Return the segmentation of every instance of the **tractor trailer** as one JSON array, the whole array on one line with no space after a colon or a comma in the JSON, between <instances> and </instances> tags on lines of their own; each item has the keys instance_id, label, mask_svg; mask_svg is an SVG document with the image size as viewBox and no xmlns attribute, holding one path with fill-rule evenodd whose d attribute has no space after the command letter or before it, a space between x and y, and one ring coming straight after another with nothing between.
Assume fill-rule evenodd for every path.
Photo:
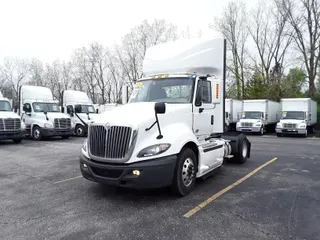
<instances>
[{"instance_id":1,"label":"tractor trailer","mask_svg":"<svg viewBox=\"0 0 320 240\"><path fill-rule=\"evenodd\" d=\"M313 128L317 121L317 102L316 102L309 98L285 98L281 100L281 106L280 121L276 127L277 136L279 137L283 135L291 134L299 135L307 137L308 133L313 133Z\"/></svg>"},{"instance_id":2,"label":"tractor trailer","mask_svg":"<svg viewBox=\"0 0 320 240\"><path fill-rule=\"evenodd\" d=\"M14 112L13 112L11 104L9 100L3 96L1 92L0 93L0 140L11 140L15 143L21 143L23 139L25 136L25 126L24 122L22 122L19 115Z\"/></svg>"},{"instance_id":3,"label":"tractor trailer","mask_svg":"<svg viewBox=\"0 0 320 240\"><path fill-rule=\"evenodd\" d=\"M53 99L53 95L50 89L45 87L38 86L22 85L19 90L19 114L22 120L26 126L26 136L30 137L37 141L42 139L46 137L51 137L60 136L64 139L66 139L73 135L74 131L74 127L69 116L60 112L58 102Z\"/></svg>"},{"instance_id":4,"label":"tractor trailer","mask_svg":"<svg viewBox=\"0 0 320 240\"><path fill-rule=\"evenodd\" d=\"M250 156L251 144L244 134L233 135L224 133L225 115L224 93L225 83L226 41L222 39L211 39L193 40L189 39L169 42L148 48L143 63L144 78L138 79L127 103L108 112L100 114L93 123L89 124L88 136L82 145L79 162L81 171L84 178L98 183L123 187L140 189L161 188L169 185L175 193L181 196L187 195L194 189L196 178L205 178L222 165L224 160L231 159L240 164L245 163Z\"/></svg>"}]
</instances>

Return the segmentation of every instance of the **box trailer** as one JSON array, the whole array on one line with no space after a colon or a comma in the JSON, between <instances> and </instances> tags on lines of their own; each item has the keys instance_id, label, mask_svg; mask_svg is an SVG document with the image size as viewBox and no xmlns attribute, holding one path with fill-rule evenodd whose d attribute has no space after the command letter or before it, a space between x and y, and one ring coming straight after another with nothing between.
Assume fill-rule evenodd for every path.
<instances>
[{"instance_id":1,"label":"box trailer","mask_svg":"<svg viewBox=\"0 0 320 240\"><path fill-rule=\"evenodd\" d=\"M276 127L277 136L281 136L285 134L297 134L302 136L307 137L308 133L313 133L313 128L317 122L317 102L316 102L309 98L281 98L281 104L280 121Z\"/></svg>"},{"instance_id":2,"label":"box trailer","mask_svg":"<svg viewBox=\"0 0 320 240\"><path fill-rule=\"evenodd\" d=\"M238 122L239 118L239 112L240 114L243 110L243 102L242 100L232 99L226 99L225 102L225 107L226 125L226 130L235 130L236 128L236 123Z\"/></svg>"},{"instance_id":3,"label":"box trailer","mask_svg":"<svg viewBox=\"0 0 320 240\"><path fill-rule=\"evenodd\" d=\"M274 131L276 125L278 121L278 113L281 108L281 103L277 102L266 99L259 99L255 100L243 100L243 111L240 117L240 121L236 125L237 131L244 132L256 132L262 135L268 130Z\"/></svg>"}]
</instances>

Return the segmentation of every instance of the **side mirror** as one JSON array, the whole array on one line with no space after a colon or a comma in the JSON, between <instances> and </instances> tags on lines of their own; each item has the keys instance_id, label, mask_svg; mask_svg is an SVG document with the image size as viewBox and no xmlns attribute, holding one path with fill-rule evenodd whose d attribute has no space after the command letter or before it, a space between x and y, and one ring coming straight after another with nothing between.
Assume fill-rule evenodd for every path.
<instances>
[{"instance_id":1,"label":"side mirror","mask_svg":"<svg viewBox=\"0 0 320 240\"><path fill-rule=\"evenodd\" d=\"M156 102L155 105L154 110L155 108L155 113L158 114L164 114L166 111L166 107L165 103L161 102Z\"/></svg>"},{"instance_id":2,"label":"side mirror","mask_svg":"<svg viewBox=\"0 0 320 240\"><path fill-rule=\"evenodd\" d=\"M99 109L96 109L96 113L98 114L99 113Z\"/></svg>"},{"instance_id":3,"label":"side mirror","mask_svg":"<svg viewBox=\"0 0 320 240\"><path fill-rule=\"evenodd\" d=\"M82 108L81 105L76 105L75 108L75 113L81 113L82 112Z\"/></svg>"},{"instance_id":4,"label":"side mirror","mask_svg":"<svg viewBox=\"0 0 320 240\"><path fill-rule=\"evenodd\" d=\"M23 111L27 113L31 112L29 108L27 108L24 104L23 109Z\"/></svg>"}]
</instances>

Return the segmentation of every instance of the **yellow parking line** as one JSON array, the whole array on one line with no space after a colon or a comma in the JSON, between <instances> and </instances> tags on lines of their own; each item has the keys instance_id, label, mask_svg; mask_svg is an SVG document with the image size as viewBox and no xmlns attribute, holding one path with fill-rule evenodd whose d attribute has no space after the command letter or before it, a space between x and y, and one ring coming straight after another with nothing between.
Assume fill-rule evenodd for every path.
<instances>
[{"instance_id":1,"label":"yellow parking line","mask_svg":"<svg viewBox=\"0 0 320 240\"><path fill-rule=\"evenodd\" d=\"M234 183L225 188L212 196L194 208L192 209L184 215L185 218L189 218L190 217L200 210L213 201L225 193L241 183L246 180L253 175L263 168L270 164L278 159L277 157L276 157L272 159L254 170L245 176Z\"/></svg>"},{"instance_id":2,"label":"yellow parking line","mask_svg":"<svg viewBox=\"0 0 320 240\"><path fill-rule=\"evenodd\" d=\"M69 181L77 179L83 177L81 176L83 175L79 176L67 179L55 182L53 183L57 184Z\"/></svg>"}]
</instances>

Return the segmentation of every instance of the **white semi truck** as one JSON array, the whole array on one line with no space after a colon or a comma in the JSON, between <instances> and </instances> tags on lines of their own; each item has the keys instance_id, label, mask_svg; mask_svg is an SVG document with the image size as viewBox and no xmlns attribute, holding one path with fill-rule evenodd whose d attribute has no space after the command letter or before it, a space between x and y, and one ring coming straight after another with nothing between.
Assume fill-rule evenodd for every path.
<instances>
[{"instance_id":1,"label":"white semi truck","mask_svg":"<svg viewBox=\"0 0 320 240\"><path fill-rule=\"evenodd\" d=\"M11 140L15 143L21 143L25 135L26 130L25 129L25 125L21 120L19 115L14 112L13 112L10 100L4 97L0 91L0 140Z\"/></svg>"},{"instance_id":2,"label":"white semi truck","mask_svg":"<svg viewBox=\"0 0 320 240\"><path fill-rule=\"evenodd\" d=\"M282 98L281 101L281 106L280 121L276 127L277 136L279 137L283 135L290 134L294 134L301 135L307 137L309 133L313 133L313 128L317 121L317 102L316 102L309 98Z\"/></svg>"},{"instance_id":3,"label":"white semi truck","mask_svg":"<svg viewBox=\"0 0 320 240\"><path fill-rule=\"evenodd\" d=\"M265 99L257 99L253 100L243 100L243 111L240 117L240 121L236 125L237 131L244 132L256 132L262 135L269 129L274 132L276 125L278 121L278 113L281 108L281 103Z\"/></svg>"},{"instance_id":4,"label":"white semi truck","mask_svg":"<svg viewBox=\"0 0 320 240\"><path fill-rule=\"evenodd\" d=\"M63 113L68 114L71 118L72 123L75 125L75 134L80 137L86 136L88 129L88 123L93 121L97 115L95 108L92 102L89 98L87 94L84 92L72 90L64 90L62 94L62 104L61 109ZM79 111L74 111L77 109Z\"/></svg>"},{"instance_id":5,"label":"white semi truck","mask_svg":"<svg viewBox=\"0 0 320 240\"><path fill-rule=\"evenodd\" d=\"M101 114L89 127L88 136L81 149L80 158L80 168L84 178L99 183L137 189L156 188L171 186L175 193L181 196L185 196L191 192L195 185L196 178L206 177L222 165L225 159L233 158L235 162L243 164L250 156L251 144L244 134L235 135L223 134L225 121L224 114L225 110L224 103L226 41L224 39L194 40L179 40L158 45L147 49L143 64L144 78L137 80L128 103L118 107L109 112Z\"/></svg>"},{"instance_id":6,"label":"white semi truck","mask_svg":"<svg viewBox=\"0 0 320 240\"><path fill-rule=\"evenodd\" d=\"M60 136L64 139L66 139L73 135L74 131L74 127L69 116L60 112L60 109L57 101L54 101L52 93L50 89L45 87L38 86L22 85L19 90L19 114L22 120L26 126L26 135L36 140L40 140L45 137L49 137Z\"/></svg>"},{"instance_id":7,"label":"white semi truck","mask_svg":"<svg viewBox=\"0 0 320 240\"><path fill-rule=\"evenodd\" d=\"M226 124L226 130L236 130L236 124L239 120L239 113L242 113L243 109L243 102L242 100L232 99L226 99L225 102L225 106Z\"/></svg>"}]
</instances>

